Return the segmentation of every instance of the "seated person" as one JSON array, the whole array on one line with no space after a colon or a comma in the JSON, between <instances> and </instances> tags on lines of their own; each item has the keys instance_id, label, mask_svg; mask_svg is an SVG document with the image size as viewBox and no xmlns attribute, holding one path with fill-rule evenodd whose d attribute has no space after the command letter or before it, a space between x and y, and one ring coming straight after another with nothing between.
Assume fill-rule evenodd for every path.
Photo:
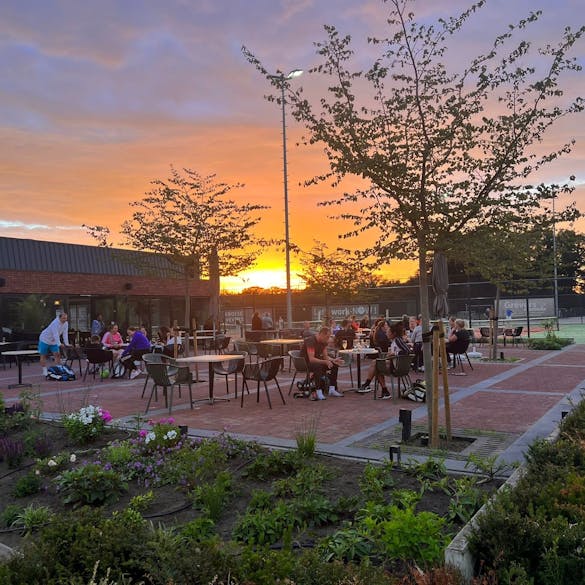
<instances>
[{"instance_id":1,"label":"seated person","mask_svg":"<svg viewBox=\"0 0 585 585\"><path fill-rule=\"evenodd\" d=\"M170 332L162 353L171 357L175 357L175 351L177 355L182 353L183 349L183 340L181 334L181 332L177 326Z\"/></svg>"},{"instance_id":2,"label":"seated person","mask_svg":"<svg viewBox=\"0 0 585 585\"><path fill-rule=\"evenodd\" d=\"M121 358L123 350L123 340L121 335L117 324L111 324L109 331L106 332L102 338L101 343L104 348L112 351L113 359L114 364Z\"/></svg>"},{"instance_id":3,"label":"seated person","mask_svg":"<svg viewBox=\"0 0 585 585\"><path fill-rule=\"evenodd\" d=\"M130 341L127 347L124 349L120 359L126 369L132 370L130 374L130 379L134 379L143 372L141 367L142 357L145 353L149 353L151 349L150 341L143 335L141 331L134 327L129 327L127 331Z\"/></svg>"},{"instance_id":4,"label":"seated person","mask_svg":"<svg viewBox=\"0 0 585 585\"><path fill-rule=\"evenodd\" d=\"M462 319L455 319L455 327L449 336L446 345L446 349L449 367L453 367L451 354L457 354L464 353L467 349L469 345L470 339L469 333L465 327L465 321Z\"/></svg>"},{"instance_id":5,"label":"seated person","mask_svg":"<svg viewBox=\"0 0 585 585\"><path fill-rule=\"evenodd\" d=\"M301 333L301 337L304 338L312 336L315 332L311 329L310 322L306 320L303 324L303 328Z\"/></svg>"},{"instance_id":6,"label":"seated person","mask_svg":"<svg viewBox=\"0 0 585 585\"><path fill-rule=\"evenodd\" d=\"M338 366L341 362L330 357L327 352L328 343L332 331L327 327L322 327L317 334L305 338L300 355L306 360L309 371L313 373L315 381L316 389L311 396L311 400L326 400L321 385L322 378L327 377L329 381L328 396L341 397L344 395L336 390L337 380Z\"/></svg>"},{"instance_id":7,"label":"seated person","mask_svg":"<svg viewBox=\"0 0 585 585\"><path fill-rule=\"evenodd\" d=\"M356 335L354 328L352 326L351 322L346 319L344 319L341 324L341 328L334 335L334 345L336 349L352 349ZM345 348L343 342L345 341Z\"/></svg>"}]
</instances>

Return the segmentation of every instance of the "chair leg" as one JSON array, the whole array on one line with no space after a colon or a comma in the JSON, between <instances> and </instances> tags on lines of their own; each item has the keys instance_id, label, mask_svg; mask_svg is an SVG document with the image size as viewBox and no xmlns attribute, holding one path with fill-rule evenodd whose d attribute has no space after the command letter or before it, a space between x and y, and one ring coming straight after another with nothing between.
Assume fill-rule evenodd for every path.
<instances>
[{"instance_id":1,"label":"chair leg","mask_svg":"<svg viewBox=\"0 0 585 585\"><path fill-rule=\"evenodd\" d=\"M147 387L147 384L150 378L150 374L147 373L147 376L145 380L141 396L141 398L143 398Z\"/></svg>"},{"instance_id":2,"label":"chair leg","mask_svg":"<svg viewBox=\"0 0 585 585\"><path fill-rule=\"evenodd\" d=\"M284 405L286 405L286 403L283 395L279 384L276 378L275 377L274 382L275 382L279 392L281 398Z\"/></svg>"},{"instance_id":3,"label":"chair leg","mask_svg":"<svg viewBox=\"0 0 585 585\"><path fill-rule=\"evenodd\" d=\"M467 359L470 369L473 371L473 367L470 361L470 359L466 351L465 354L465 355Z\"/></svg>"},{"instance_id":4,"label":"chair leg","mask_svg":"<svg viewBox=\"0 0 585 585\"><path fill-rule=\"evenodd\" d=\"M175 384L171 384L170 389L170 393L168 409L169 415L172 413L173 397L174 392L174 388Z\"/></svg>"},{"instance_id":5,"label":"chair leg","mask_svg":"<svg viewBox=\"0 0 585 585\"><path fill-rule=\"evenodd\" d=\"M152 387L151 391L147 404L145 411L145 414L148 413L152 399L152 398L156 391L156 384L153 383L153 387Z\"/></svg>"},{"instance_id":6,"label":"chair leg","mask_svg":"<svg viewBox=\"0 0 585 585\"><path fill-rule=\"evenodd\" d=\"M265 392L267 397L268 404L270 409L272 409L271 401L266 381L264 381Z\"/></svg>"},{"instance_id":7,"label":"chair leg","mask_svg":"<svg viewBox=\"0 0 585 585\"><path fill-rule=\"evenodd\" d=\"M295 371L293 375L293 376L288 393L288 395L290 395L292 391L297 372Z\"/></svg>"}]
</instances>

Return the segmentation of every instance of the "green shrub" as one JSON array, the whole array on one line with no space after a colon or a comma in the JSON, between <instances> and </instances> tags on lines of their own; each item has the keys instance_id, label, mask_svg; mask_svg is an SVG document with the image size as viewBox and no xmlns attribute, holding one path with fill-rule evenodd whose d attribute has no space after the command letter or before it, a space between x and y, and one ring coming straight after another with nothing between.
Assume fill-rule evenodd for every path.
<instances>
[{"instance_id":1,"label":"green shrub","mask_svg":"<svg viewBox=\"0 0 585 585\"><path fill-rule=\"evenodd\" d=\"M230 499L232 487L232 477L229 472L224 471L219 473L212 483L204 483L196 487L193 491L193 500L198 509L204 510L207 516L213 521L217 521L221 516L225 506Z\"/></svg>"},{"instance_id":2,"label":"green shrub","mask_svg":"<svg viewBox=\"0 0 585 585\"><path fill-rule=\"evenodd\" d=\"M289 476L297 472L305 464L304 459L299 455L297 451L273 451L266 453L262 453L257 456L254 461L249 464L245 471L245 475L251 478L263 481L282 476Z\"/></svg>"},{"instance_id":3,"label":"green shrub","mask_svg":"<svg viewBox=\"0 0 585 585\"><path fill-rule=\"evenodd\" d=\"M394 484L390 472L393 465L385 466L375 465L371 463L367 463L362 473L359 483L360 488L366 500L380 502L384 502L384 492Z\"/></svg>"},{"instance_id":4,"label":"green shrub","mask_svg":"<svg viewBox=\"0 0 585 585\"><path fill-rule=\"evenodd\" d=\"M83 505L99 506L116 501L122 493L127 490L127 485L115 470L107 470L96 464L89 464L77 469L65 472L55 480L62 494L64 503L71 503L76 506Z\"/></svg>"},{"instance_id":5,"label":"green shrub","mask_svg":"<svg viewBox=\"0 0 585 585\"><path fill-rule=\"evenodd\" d=\"M7 528L11 526L23 509L22 506L11 504L4 508L0 514L0 527Z\"/></svg>"},{"instance_id":6,"label":"green shrub","mask_svg":"<svg viewBox=\"0 0 585 585\"><path fill-rule=\"evenodd\" d=\"M38 493L42 486L42 480L41 476L31 472L19 478L16 483L13 490L13 495L16 497L26 497Z\"/></svg>"},{"instance_id":7,"label":"green shrub","mask_svg":"<svg viewBox=\"0 0 585 585\"><path fill-rule=\"evenodd\" d=\"M49 523L54 514L48 507L31 504L19 512L16 516L11 525L13 527L22 529L25 533L29 533Z\"/></svg>"}]
</instances>

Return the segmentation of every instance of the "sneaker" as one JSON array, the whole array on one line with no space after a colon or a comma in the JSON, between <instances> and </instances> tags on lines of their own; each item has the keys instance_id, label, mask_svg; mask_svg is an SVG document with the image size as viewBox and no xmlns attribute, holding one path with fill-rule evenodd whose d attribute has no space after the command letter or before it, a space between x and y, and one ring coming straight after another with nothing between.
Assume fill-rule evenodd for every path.
<instances>
[{"instance_id":1,"label":"sneaker","mask_svg":"<svg viewBox=\"0 0 585 585\"><path fill-rule=\"evenodd\" d=\"M337 397L343 397L344 395L344 394L339 392L334 388L336 387L332 387L329 389L328 396Z\"/></svg>"},{"instance_id":2,"label":"sneaker","mask_svg":"<svg viewBox=\"0 0 585 585\"><path fill-rule=\"evenodd\" d=\"M356 391L359 393L368 393L372 391L372 389L368 383L368 385L364 384Z\"/></svg>"},{"instance_id":3,"label":"sneaker","mask_svg":"<svg viewBox=\"0 0 585 585\"><path fill-rule=\"evenodd\" d=\"M322 390L320 389L319 388L316 392L317 400L325 400L326 398L323 394Z\"/></svg>"},{"instance_id":4,"label":"sneaker","mask_svg":"<svg viewBox=\"0 0 585 585\"><path fill-rule=\"evenodd\" d=\"M141 373L141 371L136 369L130 373L130 379L134 379L140 375Z\"/></svg>"},{"instance_id":5,"label":"sneaker","mask_svg":"<svg viewBox=\"0 0 585 585\"><path fill-rule=\"evenodd\" d=\"M382 393L381 398L383 400L388 400L392 398L391 394L390 393L387 389L384 389Z\"/></svg>"},{"instance_id":6,"label":"sneaker","mask_svg":"<svg viewBox=\"0 0 585 585\"><path fill-rule=\"evenodd\" d=\"M43 367L42 374L42 375L46 377L48 374L48 372L47 367Z\"/></svg>"}]
</instances>

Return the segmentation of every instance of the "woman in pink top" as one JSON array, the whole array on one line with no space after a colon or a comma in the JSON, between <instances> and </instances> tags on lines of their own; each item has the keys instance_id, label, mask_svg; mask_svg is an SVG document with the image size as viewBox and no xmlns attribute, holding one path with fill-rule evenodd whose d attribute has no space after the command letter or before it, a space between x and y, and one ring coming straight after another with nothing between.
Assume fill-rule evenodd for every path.
<instances>
[{"instance_id":1,"label":"woman in pink top","mask_svg":"<svg viewBox=\"0 0 585 585\"><path fill-rule=\"evenodd\" d=\"M114 362L118 361L122 353L123 349L123 340L121 335L117 324L112 324L110 330L105 333L102 339L102 345L107 349L112 350Z\"/></svg>"}]
</instances>

